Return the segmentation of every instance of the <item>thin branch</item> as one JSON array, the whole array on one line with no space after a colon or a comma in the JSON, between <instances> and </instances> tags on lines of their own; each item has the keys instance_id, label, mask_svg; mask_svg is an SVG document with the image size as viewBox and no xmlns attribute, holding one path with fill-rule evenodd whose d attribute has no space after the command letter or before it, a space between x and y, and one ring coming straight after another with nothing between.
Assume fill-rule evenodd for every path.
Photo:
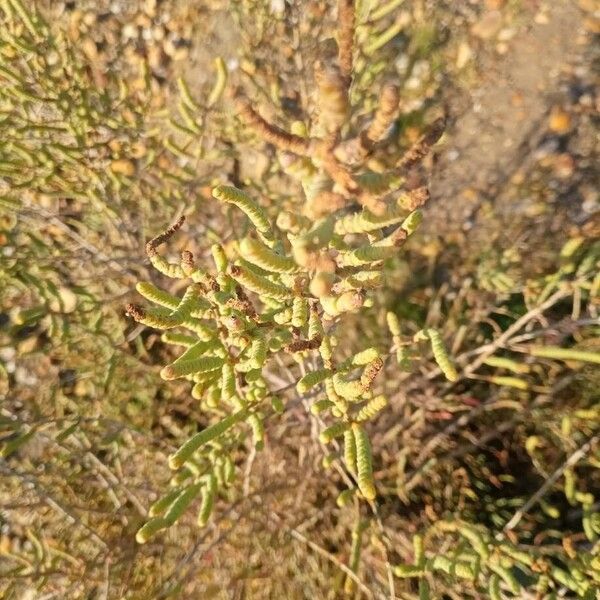
<instances>
[{"instance_id":1,"label":"thin branch","mask_svg":"<svg viewBox=\"0 0 600 600\"><path fill-rule=\"evenodd\" d=\"M524 516L548 491L551 487L562 475L567 469L573 466L578 462L589 452L592 447L600 438L600 433L591 438L570 455L564 463L557 469L554 472L523 506L517 510L515 514L505 526L503 531L509 531L515 528Z\"/></svg>"},{"instance_id":2,"label":"thin branch","mask_svg":"<svg viewBox=\"0 0 600 600\"><path fill-rule=\"evenodd\" d=\"M364 594L369 598L375 598L371 591L348 566L339 561L335 556L307 538L295 529L290 529L289 532L294 539L303 543L336 566L355 582Z\"/></svg>"}]
</instances>

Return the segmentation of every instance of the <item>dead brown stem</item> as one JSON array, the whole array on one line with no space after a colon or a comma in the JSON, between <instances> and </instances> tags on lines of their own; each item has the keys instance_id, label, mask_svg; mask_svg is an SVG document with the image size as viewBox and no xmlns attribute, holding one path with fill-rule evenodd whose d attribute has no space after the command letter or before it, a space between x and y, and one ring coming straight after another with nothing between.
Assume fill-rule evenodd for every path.
<instances>
[{"instance_id":1,"label":"dead brown stem","mask_svg":"<svg viewBox=\"0 0 600 600\"><path fill-rule=\"evenodd\" d=\"M242 120L267 142L272 144L282 150L288 151L298 155L307 156L310 152L310 140L287 132L279 127L268 122L254 110L246 98L238 98L236 101L236 106Z\"/></svg>"},{"instance_id":2,"label":"dead brown stem","mask_svg":"<svg viewBox=\"0 0 600 600\"><path fill-rule=\"evenodd\" d=\"M421 162L429 153L432 147L441 137L445 130L446 124L446 119L443 116L432 123L421 137L409 149L397 163L398 168L409 169Z\"/></svg>"},{"instance_id":3,"label":"dead brown stem","mask_svg":"<svg viewBox=\"0 0 600 600\"><path fill-rule=\"evenodd\" d=\"M157 255L157 247L168 241L182 226L185 220L185 216L182 215L180 218L163 232L146 243L146 254L150 257Z\"/></svg>"}]
</instances>

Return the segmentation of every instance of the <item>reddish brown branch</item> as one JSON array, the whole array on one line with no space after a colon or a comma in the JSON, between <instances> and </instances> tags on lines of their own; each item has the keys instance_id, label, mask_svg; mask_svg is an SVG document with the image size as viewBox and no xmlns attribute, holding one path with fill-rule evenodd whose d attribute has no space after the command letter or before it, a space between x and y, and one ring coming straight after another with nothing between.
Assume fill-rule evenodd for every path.
<instances>
[{"instance_id":1,"label":"reddish brown branch","mask_svg":"<svg viewBox=\"0 0 600 600\"><path fill-rule=\"evenodd\" d=\"M367 392L371 387L374 380L383 367L383 361L381 358L377 358L367 365L364 370L360 380L362 386Z\"/></svg>"},{"instance_id":2,"label":"reddish brown branch","mask_svg":"<svg viewBox=\"0 0 600 600\"><path fill-rule=\"evenodd\" d=\"M350 85L352 77L355 21L354 0L338 0L338 20L339 24L338 35L338 58L340 70L345 82L346 90Z\"/></svg>"},{"instance_id":3,"label":"reddish brown branch","mask_svg":"<svg viewBox=\"0 0 600 600\"><path fill-rule=\"evenodd\" d=\"M125 306L125 314L133 319L138 322L142 321L146 317L146 313L142 307L136 304L130 303Z\"/></svg>"},{"instance_id":4,"label":"reddish brown branch","mask_svg":"<svg viewBox=\"0 0 600 600\"><path fill-rule=\"evenodd\" d=\"M440 139L444 132L446 124L446 119L442 117L438 119L428 127L427 131L417 140L398 162L397 167L404 169L409 169L421 162L430 151L433 145Z\"/></svg>"},{"instance_id":5,"label":"reddish brown branch","mask_svg":"<svg viewBox=\"0 0 600 600\"><path fill-rule=\"evenodd\" d=\"M287 132L279 127L268 122L254 110L247 99L239 97L236 101L236 106L242 120L267 142L272 144L280 149L301 155L306 156L310 153L310 140Z\"/></svg>"},{"instance_id":6,"label":"reddish brown branch","mask_svg":"<svg viewBox=\"0 0 600 600\"><path fill-rule=\"evenodd\" d=\"M151 257L156 255L158 246L168 241L181 227L185 221L185 217L181 216L179 219L163 232L154 238L147 242L146 247L146 254Z\"/></svg>"},{"instance_id":7,"label":"reddish brown branch","mask_svg":"<svg viewBox=\"0 0 600 600\"><path fill-rule=\"evenodd\" d=\"M372 122L366 131L364 136L361 136L361 141L367 145L367 149L370 149L372 145L381 141L385 136L398 113L399 101L399 88L393 84L386 84L382 90L378 108Z\"/></svg>"},{"instance_id":8,"label":"reddish brown branch","mask_svg":"<svg viewBox=\"0 0 600 600\"><path fill-rule=\"evenodd\" d=\"M329 148L322 147L320 154L320 158L322 159L322 166L334 182L340 186L350 194L355 194L360 191L358 183L350 172L336 158Z\"/></svg>"}]
</instances>

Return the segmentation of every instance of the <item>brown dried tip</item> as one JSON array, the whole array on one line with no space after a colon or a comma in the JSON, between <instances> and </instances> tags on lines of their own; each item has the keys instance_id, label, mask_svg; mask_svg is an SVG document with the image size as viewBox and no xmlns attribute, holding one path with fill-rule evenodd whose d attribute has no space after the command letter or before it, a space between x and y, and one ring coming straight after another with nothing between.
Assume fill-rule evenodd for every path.
<instances>
[{"instance_id":1,"label":"brown dried tip","mask_svg":"<svg viewBox=\"0 0 600 600\"><path fill-rule=\"evenodd\" d=\"M346 89L350 84L352 76L353 53L355 22L355 17L354 4L353 0L338 0L338 20L339 24L338 43L338 60L341 73L346 82Z\"/></svg>"},{"instance_id":2,"label":"brown dried tip","mask_svg":"<svg viewBox=\"0 0 600 600\"><path fill-rule=\"evenodd\" d=\"M369 390L374 380L383 367L383 361L381 358L377 358L368 364L364 370L360 380L363 388L367 391Z\"/></svg>"},{"instance_id":3,"label":"brown dried tip","mask_svg":"<svg viewBox=\"0 0 600 600\"><path fill-rule=\"evenodd\" d=\"M361 141L369 147L376 143L380 142L385 136L397 115L400 97L399 92L399 88L393 84L386 84L382 90L378 108L373 120L367 130L365 136L361 136Z\"/></svg>"},{"instance_id":4,"label":"brown dried tip","mask_svg":"<svg viewBox=\"0 0 600 600\"><path fill-rule=\"evenodd\" d=\"M446 122L446 118L442 117L432 123L427 130L404 155L397 163L398 167L406 169L411 168L423 160L423 159L430 151L432 146L439 141L445 130Z\"/></svg>"},{"instance_id":5,"label":"brown dried tip","mask_svg":"<svg viewBox=\"0 0 600 600\"><path fill-rule=\"evenodd\" d=\"M242 287L241 285L237 284L235 288L235 292L237 296L240 300L250 302L249 298L245 291Z\"/></svg>"},{"instance_id":6,"label":"brown dried tip","mask_svg":"<svg viewBox=\"0 0 600 600\"><path fill-rule=\"evenodd\" d=\"M207 274L206 279L206 284L209 290L213 292L219 292L220 290L220 286L215 277L209 274Z\"/></svg>"},{"instance_id":7,"label":"brown dried tip","mask_svg":"<svg viewBox=\"0 0 600 600\"><path fill-rule=\"evenodd\" d=\"M183 224L185 220L185 216L182 215L179 219L163 232L154 238L147 242L146 247L146 254L150 257L157 255L156 248L167 241L180 229Z\"/></svg>"},{"instance_id":8,"label":"brown dried tip","mask_svg":"<svg viewBox=\"0 0 600 600\"><path fill-rule=\"evenodd\" d=\"M288 352L292 353L305 351L308 350L315 350L319 348L321 344L322 340L322 336L316 336L308 340L295 340L286 345L284 349Z\"/></svg>"},{"instance_id":9,"label":"brown dried tip","mask_svg":"<svg viewBox=\"0 0 600 600\"><path fill-rule=\"evenodd\" d=\"M194 267L194 257L192 252L188 250L184 250L181 254L181 266L186 270L192 270Z\"/></svg>"},{"instance_id":10,"label":"brown dried tip","mask_svg":"<svg viewBox=\"0 0 600 600\"><path fill-rule=\"evenodd\" d=\"M279 127L268 122L255 111L246 98L238 98L236 101L236 107L241 118L248 126L255 130L258 135L268 142L282 150L305 156L309 154L310 146L309 140L289 133Z\"/></svg>"},{"instance_id":11,"label":"brown dried tip","mask_svg":"<svg viewBox=\"0 0 600 600\"><path fill-rule=\"evenodd\" d=\"M125 308L125 314L133 319L138 322L145 318L146 314L142 307L132 303L128 303Z\"/></svg>"},{"instance_id":12,"label":"brown dried tip","mask_svg":"<svg viewBox=\"0 0 600 600\"><path fill-rule=\"evenodd\" d=\"M232 298L227 301L227 306L235 309L241 312L247 316L253 319L257 317L257 313L254 307L250 301L246 298Z\"/></svg>"}]
</instances>

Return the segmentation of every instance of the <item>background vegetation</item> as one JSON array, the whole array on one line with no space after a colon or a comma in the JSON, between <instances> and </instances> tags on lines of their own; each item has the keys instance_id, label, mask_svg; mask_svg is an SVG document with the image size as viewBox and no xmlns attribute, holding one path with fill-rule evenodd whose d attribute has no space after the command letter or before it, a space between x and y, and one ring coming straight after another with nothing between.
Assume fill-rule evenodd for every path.
<instances>
[{"instance_id":1,"label":"background vegetation","mask_svg":"<svg viewBox=\"0 0 600 600\"><path fill-rule=\"evenodd\" d=\"M142 546L134 539L152 503L170 489L169 455L207 422L209 412L184 380L162 381L160 371L177 356L157 331L126 318L125 305L139 301L135 284L150 281L181 297L185 288L154 271L144 251L146 242L184 214L187 221L165 252L173 260L183 248L208 265L215 241L232 254L245 222L212 198L212 186L229 182L251 193L273 219L284 209L299 213L305 208L301 185L282 168L279 152L237 116L233 98L241 89L264 118L283 127L314 117L315 60L336 60L337 11L333 3L159 1L67 2L0 0L0 589L5 598L418 598L596 598L600 580L600 398L598 173L596 76L598 19L593 2L484 1L464 3L397 0L357 3L351 127L359 131L376 109L384 81L399 85L401 102L382 164L392 164L441 114L447 117L447 132L421 166L407 174L409 186L431 177L431 199L424 209L424 223L400 254L386 261L386 285L374 294L375 308L348 315L339 334L339 349L375 347L386 357L400 347L413 357L407 369L388 359L375 387L389 403L368 425L378 497L374 503L339 497L349 484L333 447L318 442L322 426L310 411L309 396L284 393L285 413L265 419L264 450L243 436L229 449L236 480L216 501L210 523L199 529L193 510ZM445 380L427 344L411 340L424 327L439 330L459 371L454 381ZM289 364L282 364L267 383L275 390L289 385ZM401 330L394 340L385 313L397 314Z\"/></svg>"}]
</instances>

